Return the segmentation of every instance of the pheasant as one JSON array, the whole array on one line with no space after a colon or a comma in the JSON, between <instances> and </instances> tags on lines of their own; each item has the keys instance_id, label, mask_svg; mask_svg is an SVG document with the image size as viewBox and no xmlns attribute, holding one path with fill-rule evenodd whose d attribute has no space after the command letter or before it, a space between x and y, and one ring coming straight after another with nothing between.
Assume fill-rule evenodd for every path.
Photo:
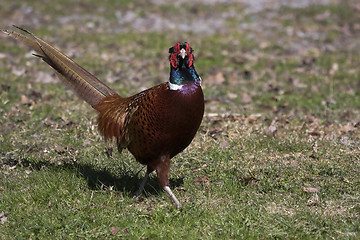
<instances>
[{"instance_id":1,"label":"pheasant","mask_svg":"<svg viewBox=\"0 0 360 240\"><path fill-rule=\"evenodd\" d=\"M181 207L181 204L170 188L168 175L170 168L170 159L185 149L192 141L201 123L204 112L204 98L201 86L201 79L194 68L194 57L189 43L183 43L179 42L169 49L170 76L168 81L129 97L122 97L86 70L58 50L29 31L20 27L14 26L24 32L24 34L9 30L1 29L3 33L21 41L36 51L35 55L50 65L61 80L76 92L79 96L93 107L98 113L98 128L101 135L107 140L115 139L120 153L126 147L139 163L147 166L147 171L135 196L141 195L150 173L156 171L160 185L168 194L177 207Z\"/></svg>"}]
</instances>

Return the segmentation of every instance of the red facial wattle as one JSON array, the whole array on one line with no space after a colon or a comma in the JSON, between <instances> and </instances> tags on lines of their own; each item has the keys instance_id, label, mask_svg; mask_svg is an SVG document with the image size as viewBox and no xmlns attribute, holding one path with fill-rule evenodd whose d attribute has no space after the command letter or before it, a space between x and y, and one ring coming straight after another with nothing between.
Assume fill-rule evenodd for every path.
<instances>
[{"instance_id":1,"label":"red facial wattle","mask_svg":"<svg viewBox=\"0 0 360 240\"><path fill-rule=\"evenodd\" d=\"M177 56L180 52L180 43L176 43L174 46L174 53L172 53L170 59L171 65L175 68L177 68Z\"/></svg>"},{"instance_id":2,"label":"red facial wattle","mask_svg":"<svg viewBox=\"0 0 360 240\"><path fill-rule=\"evenodd\" d=\"M180 47L180 43L176 43L173 48L173 51L170 56L170 61L173 68L174 66L175 70L178 66L178 59L177 59L179 54L180 54L181 49ZM188 62L187 67L191 67L193 63L194 59L194 58L191 52L193 52L192 51L191 47L189 43L186 43L186 47L185 50L186 54L188 57Z\"/></svg>"},{"instance_id":3,"label":"red facial wattle","mask_svg":"<svg viewBox=\"0 0 360 240\"><path fill-rule=\"evenodd\" d=\"M186 52L189 58L188 68L189 67L193 64L193 55L191 53L191 48L189 43L187 43L186 48Z\"/></svg>"}]
</instances>

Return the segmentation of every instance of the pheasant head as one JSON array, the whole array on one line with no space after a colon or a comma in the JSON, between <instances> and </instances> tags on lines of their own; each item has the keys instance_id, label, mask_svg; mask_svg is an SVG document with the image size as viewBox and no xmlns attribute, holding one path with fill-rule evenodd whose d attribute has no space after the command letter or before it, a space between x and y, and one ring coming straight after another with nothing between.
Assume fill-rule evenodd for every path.
<instances>
[{"instance_id":1,"label":"pheasant head","mask_svg":"<svg viewBox=\"0 0 360 240\"><path fill-rule=\"evenodd\" d=\"M182 86L188 83L194 83L200 86L201 82L201 79L197 73L194 66L194 62L195 58L194 59L193 51L189 43L186 42L182 43L179 42L169 49L170 57L169 55L170 64L171 72L170 70L169 86L171 90L177 90L182 88Z\"/></svg>"}]
</instances>

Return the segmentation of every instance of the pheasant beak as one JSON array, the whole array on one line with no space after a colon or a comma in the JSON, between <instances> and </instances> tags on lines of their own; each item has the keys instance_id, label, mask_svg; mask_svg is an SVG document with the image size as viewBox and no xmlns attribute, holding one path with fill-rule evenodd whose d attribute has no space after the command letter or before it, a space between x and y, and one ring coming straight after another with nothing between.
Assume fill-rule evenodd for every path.
<instances>
[{"instance_id":1,"label":"pheasant beak","mask_svg":"<svg viewBox=\"0 0 360 240\"><path fill-rule=\"evenodd\" d=\"M185 59L185 57L187 54L185 49L183 47L180 51L179 55L184 59Z\"/></svg>"}]
</instances>

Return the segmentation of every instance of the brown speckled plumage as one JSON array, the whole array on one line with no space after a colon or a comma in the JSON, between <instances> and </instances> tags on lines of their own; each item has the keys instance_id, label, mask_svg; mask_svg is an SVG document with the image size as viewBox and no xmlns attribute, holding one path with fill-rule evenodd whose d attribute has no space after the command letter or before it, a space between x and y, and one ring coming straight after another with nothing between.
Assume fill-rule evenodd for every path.
<instances>
[{"instance_id":1,"label":"brown speckled plumage","mask_svg":"<svg viewBox=\"0 0 360 240\"><path fill-rule=\"evenodd\" d=\"M161 173L161 156L167 155L171 158L186 148L194 137L202 119L204 109L203 96L200 86L193 89L192 97L190 98L185 96L179 92L170 90L167 83L163 83L133 96L128 98L122 98L118 96L108 96L95 107L99 112L99 117L98 126L101 133L107 140L115 136L120 152L122 148L127 148L133 154L137 161L148 166L148 172L155 170ZM168 179L160 179L159 175L160 184L164 186L169 184Z\"/></svg>"},{"instance_id":2,"label":"brown speckled plumage","mask_svg":"<svg viewBox=\"0 0 360 240\"><path fill-rule=\"evenodd\" d=\"M106 140L116 139L119 152L126 147L133 154L137 161L147 166L147 172L138 192L138 196L142 191L148 176L151 172L156 171L160 184L178 207L182 206L170 189L168 175L170 167L170 159L186 148L192 141L201 123L204 111L204 96L200 85L202 80L197 74L193 65L194 58L192 54L192 49L188 43L177 43L169 50L170 54L171 69L169 82L163 83L127 98L122 97L80 66L50 45L26 30L16 27L31 35L30 37L8 30L0 30L12 37L20 40L37 51L37 56L41 58L53 68L62 81L68 85L82 98L90 104L98 111L98 129Z\"/></svg>"}]
</instances>

